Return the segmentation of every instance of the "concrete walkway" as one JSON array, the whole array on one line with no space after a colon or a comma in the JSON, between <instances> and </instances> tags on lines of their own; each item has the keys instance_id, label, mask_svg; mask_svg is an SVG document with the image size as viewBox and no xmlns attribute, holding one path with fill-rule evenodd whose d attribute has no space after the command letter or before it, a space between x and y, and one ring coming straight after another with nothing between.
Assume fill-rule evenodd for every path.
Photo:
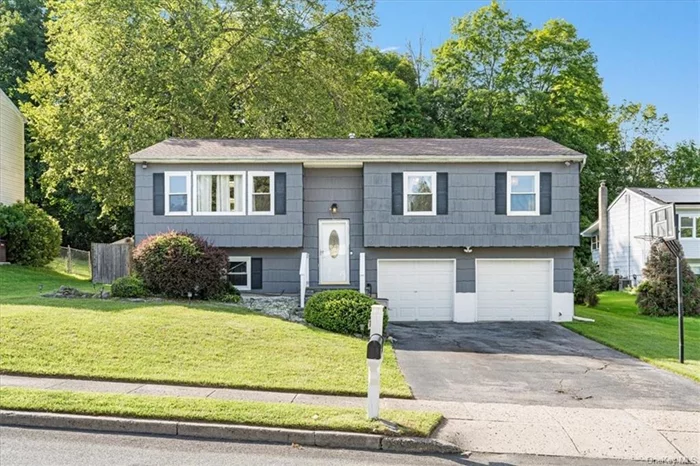
<instances>
[{"instance_id":1,"label":"concrete walkway","mask_svg":"<svg viewBox=\"0 0 700 466\"><path fill-rule=\"evenodd\" d=\"M700 412L644 409L605 409L574 407L557 407L509 404L383 399L381 409L403 409L440 411L447 419L435 435L439 439L454 443L466 450L491 453L524 454L676 462L696 462L700 460ZM182 396L221 399L354 407L364 407L364 398L198 387L134 383L93 381L70 379L0 375L0 386L141 395Z\"/></svg>"}]
</instances>

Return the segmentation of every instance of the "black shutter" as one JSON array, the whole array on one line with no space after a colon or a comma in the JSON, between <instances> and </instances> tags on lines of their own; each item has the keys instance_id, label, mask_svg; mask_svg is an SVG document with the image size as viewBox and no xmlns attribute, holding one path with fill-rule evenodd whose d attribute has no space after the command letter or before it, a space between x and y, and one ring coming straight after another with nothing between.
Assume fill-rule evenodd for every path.
<instances>
[{"instance_id":1,"label":"black shutter","mask_svg":"<svg viewBox=\"0 0 700 466\"><path fill-rule=\"evenodd\" d=\"M263 271L262 258L251 258L251 289L262 289L263 285Z\"/></svg>"},{"instance_id":2,"label":"black shutter","mask_svg":"<svg viewBox=\"0 0 700 466\"><path fill-rule=\"evenodd\" d=\"M552 172L541 172L540 175L540 215L550 215L551 211L552 197L551 192Z\"/></svg>"},{"instance_id":3,"label":"black shutter","mask_svg":"<svg viewBox=\"0 0 700 466\"><path fill-rule=\"evenodd\" d=\"M403 215L403 173L392 173L391 180L392 178L392 215Z\"/></svg>"},{"instance_id":4,"label":"black shutter","mask_svg":"<svg viewBox=\"0 0 700 466\"><path fill-rule=\"evenodd\" d=\"M507 172L496 172L495 175L495 215L506 215L507 211Z\"/></svg>"},{"instance_id":5,"label":"black shutter","mask_svg":"<svg viewBox=\"0 0 700 466\"><path fill-rule=\"evenodd\" d=\"M274 176L275 194L275 215L286 215L286 173L282 172L276 172Z\"/></svg>"},{"instance_id":6,"label":"black shutter","mask_svg":"<svg viewBox=\"0 0 700 466\"><path fill-rule=\"evenodd\" d=\"M156 216L164 215L165 206L164 177L164 173L153 173L153 215L158 215Z\"/></svg>"},{"instance_id":7,"label":"black shutter","mask_svg":"<svg viewBox=\"0 0 700 466\"><path fill-rule=\"evenodd\" d=\"M436 211L437 215L448 215L448 173L437 173L437 188Z\"/></svg>"}]
</instances>

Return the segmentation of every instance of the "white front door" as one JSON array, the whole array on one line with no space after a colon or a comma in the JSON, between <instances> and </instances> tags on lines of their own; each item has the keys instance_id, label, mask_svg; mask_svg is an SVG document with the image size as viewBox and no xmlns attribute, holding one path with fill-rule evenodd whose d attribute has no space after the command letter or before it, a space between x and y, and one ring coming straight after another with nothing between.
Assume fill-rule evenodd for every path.
<instances>
[{"instance_id":1,"label":"white front door","mask_svg":"<svg viewBox=\"0 0 700 466\"><path fill-rule=\"evenodd\" d=\"M349 284L349 220L319 220L319 284L324 285L330 285L335 284L342 285Z\"/></svg>"}]
</instances>

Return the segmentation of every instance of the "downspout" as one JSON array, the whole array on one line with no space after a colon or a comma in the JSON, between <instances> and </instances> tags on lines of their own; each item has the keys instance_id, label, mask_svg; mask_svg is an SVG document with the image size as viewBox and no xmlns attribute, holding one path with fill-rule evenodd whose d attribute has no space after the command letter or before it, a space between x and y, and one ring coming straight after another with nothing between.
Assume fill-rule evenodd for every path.
<instances>
[{"instance_id":1,"label":"downspout","mask_svg":"<svg viewBox=\"0 0 700 466\"><path fill-rule=\"evenodd\" d=\"M607 209L608 205L608 191L604 181L602 181L599 190L599 198L598 202L599 214L599 266L602 273L608 275L608 213Z\"/></svg>"}]
</instances>

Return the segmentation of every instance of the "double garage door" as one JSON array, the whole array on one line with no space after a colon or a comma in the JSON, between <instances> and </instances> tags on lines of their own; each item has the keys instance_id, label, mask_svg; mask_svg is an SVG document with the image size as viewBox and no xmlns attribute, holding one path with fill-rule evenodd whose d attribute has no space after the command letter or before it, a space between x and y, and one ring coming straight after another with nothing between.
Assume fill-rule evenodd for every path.
<instances>
[{"instance_id":1,"label":"double garage door","mask_svg":"<svg viewBox=\"0 0 700 466\"><path fill-rule=\"evenodd\" d=\"M552 286L552 264L550 260L499 260L476 259L476 321L549 320L550 315ZM452 321L454 314L455 284L455 260L381 260L377 262L378 272L378 295L389 300L390 321Z\"/></svg>"}]
</instances>

